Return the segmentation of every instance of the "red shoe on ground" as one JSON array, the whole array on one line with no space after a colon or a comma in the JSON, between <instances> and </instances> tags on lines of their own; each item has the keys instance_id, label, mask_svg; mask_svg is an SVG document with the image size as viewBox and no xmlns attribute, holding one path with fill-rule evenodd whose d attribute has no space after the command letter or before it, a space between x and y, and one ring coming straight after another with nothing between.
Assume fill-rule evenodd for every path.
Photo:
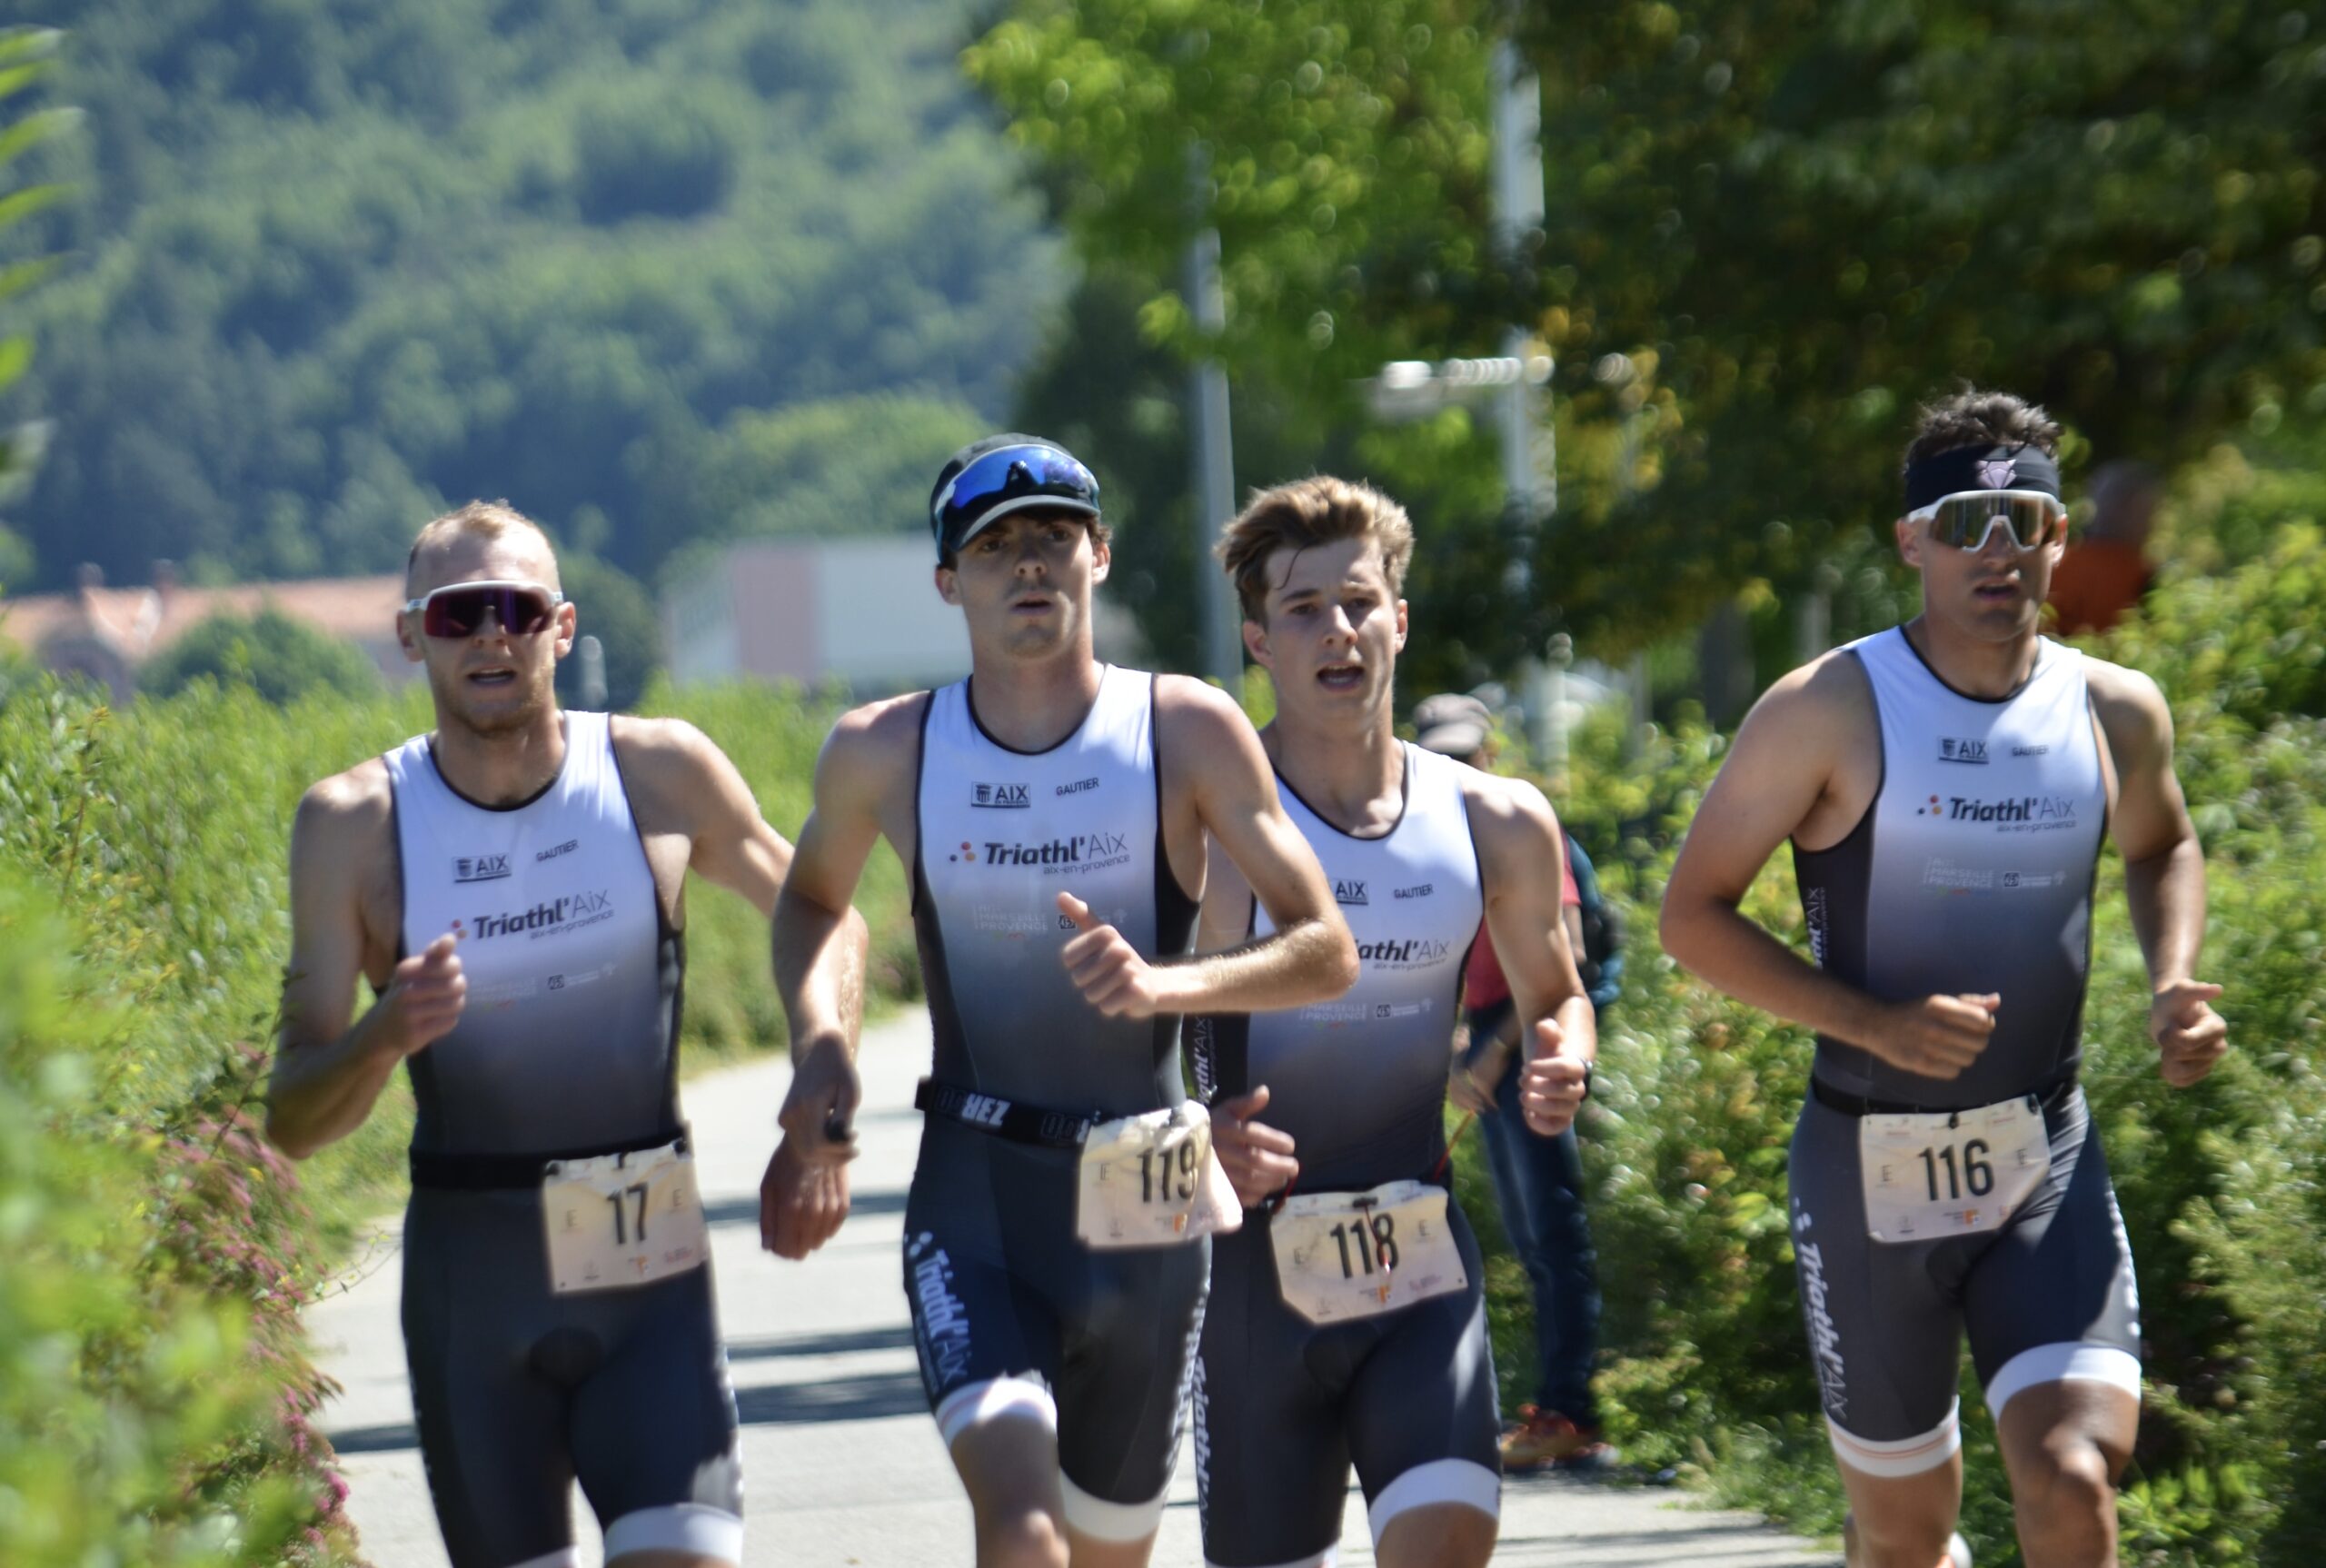
<instances>
[{"instance_id":1,"label":"red shoe on ground","mask_svg":"<svg viewBox=\"0 0 2326 1568\"><path fill-rule=\"evenodd\" d=\"M1529 1404L1521 1405L1518 1423L1505 1431L1500 1439L1501 1465L1506 1474L1526 1473L1551 1466L1585 1468L1604 1464L1612 1456L1612 1449L1603 1439L1598 1426L1582 1426L1566 1415Z\"/></svg>"}]
</instances>

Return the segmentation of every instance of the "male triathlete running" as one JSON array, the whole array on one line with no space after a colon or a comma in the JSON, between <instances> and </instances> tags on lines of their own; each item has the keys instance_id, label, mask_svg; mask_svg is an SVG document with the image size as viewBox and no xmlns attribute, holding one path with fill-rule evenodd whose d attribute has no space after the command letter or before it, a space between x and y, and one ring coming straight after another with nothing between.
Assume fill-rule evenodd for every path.
<instances>
[{"instance_id":1,"label":"male triathlete running","mask_svg":"<svg viewBox=\"0 0 2326 1568\"><path fill-rule=\"evenodd\" d=\"M935 1067L917 1102L928 1116L906 1215L903 1267L927 1394L975 1511L979 1563L1137 1565L1148 1560L1164 1502L1208 1271L1207 1227L1238 1216L1224 1185L1207 1192L1208 1122L1181 1091L1178 1022L1182 1012L1304 1005L1338 995L1356 975L1356 950L1316 862L1280 808L1259 743L1232 700L1195 680L1100 665L1092 653L1092 600L1111 560L1094 478L1064 449L1024 435L1001 435L963 448L941 470L931 501L938 591L966 614L974 672L963 683L864 706L839 721L820 761L814 801L776 919L778 983L804 1055L781 1122L808 1174L770 1188L777 1204L842 1162L858 1086L830 995L840 920L877 839L884 836L911 874L919 949L935 1030ZM1212 958L1188 959L1209 835L1258 890L1278 935ZM837 1189L778 1245L793 1256L820 1243L846 1210Z\"/></svg>"},{"instance_id":2,"label":"male triathlete running","mask_svg":"<svg viewBox=\"0 0 2326 1568\"><path fill-rule=\"evenodd\" d=\"M1397 739L1393 729L1393 667L1408 632L1401 588L1415 541L1405 510L1372 487L1317 476L1260 492L1227 530L1219 551L1242 600L1246 647L1272 675L1277 716L1260 736L1295 822L1317 853L1358 941L1361 978L1346 997L1280 1011L1202 1019L1194 1046L1197 1082L1213 1097L1214 1140L1248 1215L1240 1231L1218 1238L1193 1402L1205 1557L1220 1568L1327 1564L1336 1556L1351 1464L1366 1494L1376 1556L1385 1568L1476 1568L1492 1553L1499 1513L1498 1415L1476 1241L1449 1194L1444 1105L1464 964L1483 927L1498 942L1534 1052L1525 1074L1524 1115L1545 1135L1567 1126L1584 1095L1596 1034L1561 920L1561 829L1540 791ZM1225 948L1276 928L1234 866L1215 856L1202 918L1202 947Z\"/></svg>"},{"instance_id":3,"label":"male triathlete running","mask_svg":"<svg viewBox=\"0 0 2326 1568\"><path fill-rule=\"evenodd\" d=\"M1722 990L1818 1031L1813 1086L1792 1145L1792 1215L1803 1306L1828 1426L1852 1508L1850 1559L1855 1568L1920 1568L1968 1556L1958 1537L1957 1345L1966 1332L2010 1477L2025 1560L2046 1568L2115 1563L2114 1484L2133 1443L2139 1408L2140 1347L2133 1267L2102 1155L2077 1082L2096 861L2103 831L2113 833L2152 987L2150 1024L2170 1084L2202 1079L2226 1047L2213 987L2193 978L2205 914L2204 863L2172 764L2171 715L2151 680L2040 637L2037 619L2064 536L2053 421L2003 392L1966 391L1926 407L1906 455L1898 549L1923 579L1920 616L1821 658L1774 686L1751 713L1696 816L1669 885L1661 924L1666 950ZM1738 913L1738 903L1767 858L1791 839L1815 968Z\"/></svg>"},{"instance_id":4,"label":"male triathlete running","mask_svg":"<svg viewBox=\"0 0 2326 1568\"><path fill-rule=\"evenodd\" d=\"M577 632L549 540L506 505L476 503L429 522L412 551L399 636L432 690L434 731L313 787L298 809L292 843L293 944L267 1131L300 1158L360 1126L399 1062L408 1064L418 1105L403 1248L403 1319L420 1446L453 1568L561 1568L576 1563L568 1489L577 1476L605 1533L605 1557L628 1568L688 1568L741 1561L736 1413L716 1323L702 1217L675 1091L685 875L691 868L771 912L791 853L725 755L686 723L560 710L552 682ZM353 1015L359 975L378 996L360 1019Z\"/></svg>"}]
</instances>

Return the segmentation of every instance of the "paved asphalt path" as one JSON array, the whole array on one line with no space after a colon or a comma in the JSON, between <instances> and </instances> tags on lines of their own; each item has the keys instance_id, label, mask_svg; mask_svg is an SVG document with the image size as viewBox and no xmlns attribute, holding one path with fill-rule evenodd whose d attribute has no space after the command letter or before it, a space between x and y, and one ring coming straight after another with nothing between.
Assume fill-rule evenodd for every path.
<instances>
[{"instance_id":1,"label":"paved asphalt path","mask_svg":"<svg viewBox=\"0 0 2326 1568\"><path fill-rule=\"evenodd\" d=\"M910 1096L929 1058L927 1016L913 1011L869 1030L861 1055L866 1090L852 1216L838 1237L806 1264L785 1264L758 1250L756 1195L789 1069L780 1059L707 1074L685 1085L740 1413L747 1485L747 1568L971 1567L970 1514L921 1398L899 1263L904 1199L919 1130ZM446 1568L417 1450L401 1347L395 1222L387 1222L350 1286L314 1306L308 1317L317 1360L345 1389L323 1414L352 1489L349 1505L373 1568ZM1682 1494L1542 1475L1506 1482L1497 1563L1526 1568L1615 1568L1651 1564L1713 1568L1832 1568L1837 1558L1741 1515L1691 1509ZM1157 1568L1198 1568L1202 1561L1190 1464L1184 1447L1155 1561ZM1341 1561L1354 1568L1373 1561L1360 1495L1351 1490ZM597 1533L577 1495L586 1562L597 1563Z\"/></svg>"}]
</instances>

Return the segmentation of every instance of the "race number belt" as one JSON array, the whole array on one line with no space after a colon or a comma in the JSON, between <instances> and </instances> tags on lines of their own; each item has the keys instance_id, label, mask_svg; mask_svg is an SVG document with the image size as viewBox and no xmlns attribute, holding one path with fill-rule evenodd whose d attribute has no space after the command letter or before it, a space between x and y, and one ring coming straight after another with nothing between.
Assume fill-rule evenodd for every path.
<instances>
[{"instance_id":1,"label":"race number belt","mask_svg":"<svg viewBox=\"0 0 2326 1568\"><path fill-rule=\"evenodd\" d=\"M1874 1113L1859 1118L1860 1162L1868 1234L1876 1242L1900 1244L1939 1240L1992 1231L2002 1226L2042 1184L2052 1164L2049 1136L2040 1101L2033 1094L1960 1111Z\"/></svg>"},{"instance_id":2,"label":"race number belt","mask_svg":"<svg viewBox=\"0 0 2326 1568\"><path fill-rule=\"evenodd\" d=\"M558 1295L636 1286L699 1267L708 1259L707 1226L698 1191L692 1158L681 1141L648 1150L551 1162L541 1178L542 1205L552 1290Z\"/></svg>"},{"instance_id":3,"label":"race number belt","mask_svg":"<svg viewBox=\"0 0 2326 1568\"><path fill-rule=\"evenodd\" d=\"M1197 1102L1106 1122L1091 1128L1083 1143L1078 1175L1077 1236L1094 1251L1174 1245L1241 1226L1242 1210L1211 1147L1209 1112Z\"/></svg>"},{"instance_id":4,"label":"race number belt","mask_svg":"<svg viewBox=\"0 0 2326 1568\"><path fill-rule=\"evenodd\" d=\"M1101 1118L1090 1114L1051 1109L922 1078L917 1088L913 1106L918 1109L1011 1141L1054 1148L1079 1149Z\"/></svg>"},{"instance_id":5,"label":"race number belt","mask_svg":"<svg viewBox=\"0 0 2326 1568\"><path fill-rule=\"evenodd\" d=\"M1372 1316L1466 1288L1468 1278L1446 1216L1447 1189L1430 1184L1405 1179L1359 1193L1327 1193L1289 1196L1270 1220L1270 1234L1281 1294L1287 1304L1312 1324L1324 1325Z\"/></svg>"}]
</instances>

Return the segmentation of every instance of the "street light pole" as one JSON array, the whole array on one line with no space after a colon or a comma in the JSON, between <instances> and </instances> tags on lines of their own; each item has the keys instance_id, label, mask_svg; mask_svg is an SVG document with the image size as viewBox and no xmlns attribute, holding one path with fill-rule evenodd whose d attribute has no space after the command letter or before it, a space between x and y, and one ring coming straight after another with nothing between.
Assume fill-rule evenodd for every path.
<instances>
[{"instance_id":1,"label":"street light pole","mask_svg":"<svg viewBox=\"0 0 2326 1568\"><path fill-rule=\"evenodd\" d=\"M1195 574L1198 588L1199 670L1240 700L1242 674L1241 614L1225 574L1214 569L1210 548L1236 511L1228 389L1224 366L1214 352L1197 361L1190 372ZM1214 345L1226 330L1224 292L1220 274L1221 247L1218 229L1207 225L1196 231L1186 259L1188 299L1198 331ZM1208 157L1199 147L1191 160L1191 201L1199 217L1209 213Z\"/></svg>"}]
</instances>

